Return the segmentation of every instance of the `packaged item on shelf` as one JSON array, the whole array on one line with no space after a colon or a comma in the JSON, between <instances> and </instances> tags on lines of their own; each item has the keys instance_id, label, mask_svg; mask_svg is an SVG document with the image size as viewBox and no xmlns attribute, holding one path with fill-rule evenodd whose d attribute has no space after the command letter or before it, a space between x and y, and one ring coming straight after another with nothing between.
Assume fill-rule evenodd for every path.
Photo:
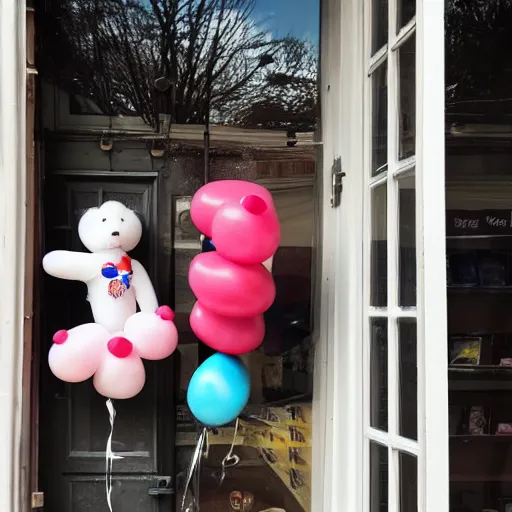
<instances>
[{"instance_id":1,"label":"packaged item on shelf","mask_svg":"<svg viewBox=\"0 0 512 512\"><path fill-rule=\"evenodd\" d=\"M452 365L478 365L480 361L482 337L453 337L450 341L450 359L449 363Z\"/></svg>"}]
</instances>

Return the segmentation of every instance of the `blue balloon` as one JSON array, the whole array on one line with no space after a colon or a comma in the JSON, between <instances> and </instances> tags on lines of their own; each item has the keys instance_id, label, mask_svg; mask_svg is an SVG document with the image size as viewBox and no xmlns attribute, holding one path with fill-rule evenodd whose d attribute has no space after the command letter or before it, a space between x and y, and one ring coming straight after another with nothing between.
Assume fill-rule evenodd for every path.
<instances>
[{"instance_id":1,"label":"blue balloon","mask_svg":"<svg viewBox=\"0 0 512 512\"><path fill-rule=\"evenodd\" d=\"M200 423L210 427L220 427L236 419L245 407L249 399L250 393L250 376L248 370L238 357L220 353L216 353L204 361L196 370L189 383L187 394L187 403L192 413Z\"/></svg>"}]
</instances>

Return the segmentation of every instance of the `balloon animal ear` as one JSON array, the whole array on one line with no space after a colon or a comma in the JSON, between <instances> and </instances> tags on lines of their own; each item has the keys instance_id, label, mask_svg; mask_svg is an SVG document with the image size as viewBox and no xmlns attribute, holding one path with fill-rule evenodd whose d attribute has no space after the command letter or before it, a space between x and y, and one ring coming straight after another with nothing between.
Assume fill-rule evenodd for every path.
<instances>
[{"instance_id":1,"label":"balloon animal ear","mask_svg":"<svg viewBox=\"0 0 512 512\"><path fill-rule=\"evenodd\" d=\"M260 196L253 194L245 196L241 199L240 203L245 210L254 215L262 215L267 209L267 205L265 201Z\"/></svg>"},{"instance_id":2,"label":"balloon animal ear","mask_svg":"<svg viewBox=\"0 0 512 512\"><path fill-rule=\"evenodd\" d=\"M85 214L92 211L97 210L98 210L98 207L92 207L90 208L84 208L80 209L76 212L78 221L80 221Z\"/></svg>"}]
</instances>

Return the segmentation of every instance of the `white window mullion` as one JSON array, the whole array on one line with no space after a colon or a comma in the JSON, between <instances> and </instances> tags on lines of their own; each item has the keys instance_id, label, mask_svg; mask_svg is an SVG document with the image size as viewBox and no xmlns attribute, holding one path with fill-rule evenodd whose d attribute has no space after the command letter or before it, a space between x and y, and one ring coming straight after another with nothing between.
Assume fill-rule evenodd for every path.
<instances>
[{"instance_id":1,"label":"white window mullion","mask_svg":"<svg viewBox=\"0 0 512 512\"><path fill-rule=\"evenodd\" d=\"M412 36L415 30L416 24L416 18L415 16L403 27L402 27L396 37L392 34L391 38L391 42L390 46L393 51L397 50L399 46L401 46L408 38Z\"/></svg>"},{"instance_id":2,"label":"white window mullion","mask_svg":"<svg viewBox=\"0 0 512 512\"><path fill-rule=\"evenodd\" d=\"M386 432L368 426L365 431L365 435L368 439L383 445L391 447L394 449L416 456L418 456L420 448L418 442L399 436L393 436Z\"/></svg>"},{"instance_id":3,"label":"white window mullion","mask_svg":"<svg viewBox=\"0 0 512 512\"><path fill-rule=\"evenodd\" d=\"M369 58L369 67L368 74L371 75L379 66L383 64L383 63L387 57L388 51L388 46L387 44L381 48L377 53Z\"/></svg>"},{"instance_id":4,"label":"white window mullion","mask_svg":"<svg viewBox=\"0 0 512 512\"><path fill-rule=\"evenodd\" d=\"M396 53L390 51L388 55L388 112L387 159L388 163L387 186L387 303L389 312L397 308L398 298L398 207L397 183L393 176L397 160L397 149L398 129L396 120L397 102L397 87L398 77ZM397 405L398 389L398 348L397 343L398 337L396 319L389 317L388 322L388 426L390 434L396 434L398 430L398 409ZM390 20L389 29L390 36L396 31L396 26L393 21L396 17L396 0L389 0L389 16Z\"/></svg>"},{"instance_id":5,"label":"white window mullion","mask_svg":"<svg viewBox=\"0 0 512 512\"><path fill-rule=\"evenodd\" d=\"M387 241L387 300L388 310L394 311L398 304L398 196L397 183L393 176L396 167L398 142L397 105L398 76L396 52L391 50L396 31L396 24L397 0L388 0L388 37L390 42L387 62L388 66L387 111L388 115L387 152L388 171L387 180ZM399 407L398 403L399 391L399 359L397 319L389 314L388 321L388 430L390 440L396 437L399 430ZM388 441L388 512L399 512L399 483L400 476L399 471L398 452Z\"/></svg>"},{"instance_id":6,"label":"white window mullion","mask_svg":"<svg viewBox=\"0 0 512 512\"><path fill-rule=\"evenodd\" d=\"M418 471L418 511L449 511L448 378L446 364L447 327L446 306L445 217L445 189L444 158L445 154L444 113L445 92L444 87L444 0L417 0L416 77L416 145L417 149L416 196L418 303L418 330L417 334L418 360L418 438L421 448Z\"/></svg>"},{"instance_id":7,"label":"white window mullion","mask_svg":"<svg viewBox=\"0 0 512 512\"><path fill-rule=\"evenodd\" d=\"M414 171L416 164L416 156L414 155L408 158L397 162L392 175L396 178L406 175Z\"/></svg>"},{"instance_id":8,"label":"white window mullion","mask_svg":"<svg viewBox=\"0 0 512 512\"><path fill-rule=\"evenodd\" d=\"M400 512L400 482L399 459L399 452L391 446L388 447L388 458L389 462L388 473L389 478L388 487L389 496L388 497L388 504L389 502L388 512Z\"/></svg>"}]
</instances>

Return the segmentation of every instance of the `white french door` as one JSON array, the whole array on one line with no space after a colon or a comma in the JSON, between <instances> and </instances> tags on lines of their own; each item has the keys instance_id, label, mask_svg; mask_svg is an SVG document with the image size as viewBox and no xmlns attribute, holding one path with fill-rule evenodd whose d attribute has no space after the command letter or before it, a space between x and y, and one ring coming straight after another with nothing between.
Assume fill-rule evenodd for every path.
<instances>
[{"instance_id":1,"label":"white french door","mask_svg":"<svg viewBox=\"0 0 512 512\"><path fill-rule=\"evenodd\" d=\"M327 411L324 510L346 510L366 512L448 512L449 492L448 453L448 412L445 243L444 164L444 4L442 0L335 0L327 2L330 36L324 47L323 106L325 180L329 179L331 161L341 156L344 187L340 207L325 213L324 236L333 238L324 242L324 273L333 282L324 284L333 318L328 327L326 406Z\"/></svg>"}]
</instances>

